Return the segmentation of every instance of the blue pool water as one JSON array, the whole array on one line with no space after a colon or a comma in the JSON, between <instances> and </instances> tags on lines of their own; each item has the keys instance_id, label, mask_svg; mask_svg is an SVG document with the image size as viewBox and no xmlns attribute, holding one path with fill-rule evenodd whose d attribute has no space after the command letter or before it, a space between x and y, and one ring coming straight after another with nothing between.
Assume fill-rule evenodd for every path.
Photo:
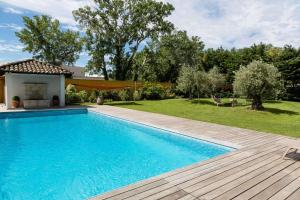
<instances>
[{"instance_id":1,"label":"blue pool water","mask_svg":"<svg viewBox=\"0 0 300 200\"><path fill-rule=\"evenodd\" d=\"M61 111L31 112L20 114L0 114L0 200L9 200L40 199L47 200L75 200L83 199L166 172L231 151L233 149L178 135L165 131L91 112L82 111Z\"/></svg>"}]
</instances>

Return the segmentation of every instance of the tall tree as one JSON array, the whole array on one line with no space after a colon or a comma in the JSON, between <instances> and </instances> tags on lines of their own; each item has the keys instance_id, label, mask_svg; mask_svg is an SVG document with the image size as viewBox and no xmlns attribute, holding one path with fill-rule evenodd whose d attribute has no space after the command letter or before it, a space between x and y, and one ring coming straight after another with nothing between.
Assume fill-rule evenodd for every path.
<instances>
[{"instance_id":1,"label":"tall tree","mask_svg":"<svg viewBox=\"0 0 300 200\"><path fill-rule=\"evenodd\" d=\"M165 35L156 40L152 40L148 46L142 53L144 54L144 57L140 58L144 60L142 68L141 72L148 72L145 74L141 74L142 78L147 80L149 71L155 75L157 79L156 81L169 81L175 83L179 75L180 71L183 66L188 66L200 69L202 69L202 65L201 60L203 52L204 45L200 38L195 36L189 37L185 31L175 31L170 34Z\"/></svg>"},{"instance_id":2,"label":"tall tree","mask_svg":"<svg viewBox=\"0 0 300 200\"><path fill-rule=\"evenodd\" d=\"M59 21L50 17L50 16L43 15L41 16L34 16L32 19L28 17L23 17L25 28L24 28L15 34L19 39L25 46L23 50L32 53L34 58L45 61L55 65L60 65L62 64L69 65L73 64L77 60L82 49L82 40L80 37L79 32L75 32L70 30L63 31L61 29Z\"/></svg>"},{"instance_id":3,"label":"tall tree","mask_svg":"<svg viewBox=\"0 0 300 200\"><path fill-rule=\"evenodd\" d=\"M174 9L172 5L168 3L159 2L154 0L94 0L95 7L87 6L72 12L76 21L78 21L85 29L89 31L94 38L96 43L100 43L104 40L110 45L111 49L102 51L111 56L111 63L115 70L115 78L118 80L125 80L128 76L128 74L133 65L135 57L142 42L150 38L154 38L164 33L169 32L173 29L173 24L166 20L166 17L168 17ZM98 40L97 38L103 38Z\"/></svg>"}]
</instances>

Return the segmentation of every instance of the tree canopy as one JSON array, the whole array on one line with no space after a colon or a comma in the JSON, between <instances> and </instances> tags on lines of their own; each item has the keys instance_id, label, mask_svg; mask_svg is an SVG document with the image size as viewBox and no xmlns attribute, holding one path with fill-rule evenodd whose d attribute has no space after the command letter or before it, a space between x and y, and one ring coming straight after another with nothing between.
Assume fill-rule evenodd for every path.
<instances>
[{"instance_id":1,"label":"tree canopy","mask_svg":"<svg viewBox=\"0 0 300 200\"><path fill-rule=\"evenodd\" d=\"M95 7L86 6L73 12L76 21L87 30L87 34L89 37L93 37L93 44L98 48L90 48L88 49L93 58L96 50L100 51L104 54L110 56L110 63L114 68L115 78L118 80L125 80L128 76L133 65L135 56L141 44L147 39L157 37L162 34L169 32L173 29L173 24L165 19L174 11L172 4L160 2L153 0L94 0ZM109 48L105 45L100 44L103 43L108 44ZM100 61L98 65L102 66L103 65Z\"/></svg>"},{"instance_id":2,"label":"tree canopy","mask_svg":"<svg viewBox=\"0 0 300 200\"><path fill-rule=\"evenodd\" d=\"M245 96L250 99L252 99L252 109L263 109L262 100L265 99L271 99L275 98L279 95L283 88L281 83L281 75L277 68L273 66L275 65L265 63L261 61L253 61L245 67L241 67L236 73L235 80L233 84L234 88L234 92L239 95Z\"/></svg>"},{"instance_id":3,"label":"tree canopy","mask_svg":"<svg viewBox=\"0 0 300 200\"><path fill-rule=\"evenodd\" d=\"M180 71L183 66L190 66L198 69L202 69L202 65L201 60L203 52L204 47L204 43L197 36L189 37L186 31L174 31L170 34L164 35L158 39L150 41L148 45L140 54L135 61L139 62L138 66L140 74L140 78L143 80L150 80L154 78L158 81L164 82L167 81L174 83L176 82Z\"/></svg>"},{"instance_id":4,"label":"tree canopy","mask_svg":"<svg viewBox=\"0 0 300 200\"><path fill-rule=\"evenodd\" d=\"M40 16L35 16L32 18L27 17L23 17L25 28L24 28L15 34L19 39L25 46L23 50L32 53L34 58L45 61L55 65L60 65L62 64L69 65L73 64L77 60L82 49L82 41L80 37L79 32L76 32L69 30L64 31L61 29L59 21L45 15Z\"/></svg>"}]
</instances>

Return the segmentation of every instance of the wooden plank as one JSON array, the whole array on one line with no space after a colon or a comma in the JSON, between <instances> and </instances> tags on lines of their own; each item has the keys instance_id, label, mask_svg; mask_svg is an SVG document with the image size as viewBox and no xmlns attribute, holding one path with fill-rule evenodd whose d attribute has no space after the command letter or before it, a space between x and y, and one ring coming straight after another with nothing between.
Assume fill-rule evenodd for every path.
<instances>
[{"instance_id":1,"label":"wooden plank","mask_svg":"<svg viewBox=\"0 0 300 200\"><path fill-rule=\"evenodd\" d=\"M134 195L127 198L125 199L130 200L134 200L145 199L150 196L155 195L160 195L157 193L160 193L166 190L168 193L168 191L170 192L169 188L170 190L171 188L171 193L175 192L179 190L179 188L175 187L174 186L174 185L168 183L157 187L147 190L134 194ZM118 199L122 199L123 197L122 198L118 198Z\"/></svg>"},{"instance_id":2,"label":"wooden plank","mask_svg":"<svg viewBox=\"0 0 300 200\"><path fill-rule=\"evenodd\" d=\"M285 176L281 179L276 182L267 188L265 189L261 192L258 191L256 195L251 199L255 200L268 199L272 196L278 192L283 188L287 186L287 185L298 177L300 176L300 169L298 169Z\"/></svg>"},{"instance_id":3,"label":"wooden plank","mask_svg":"<svg viewBox=\"0 0 300 200\"><path fill-rule=\"evenodd\" d=\"M242 199L243 196L239 196L239 195L263 180L265 179L263 178L267 178L271 176L277 172L283 169L291 164L290 162L284 162L279 165L278 165L273 168L266 171L259 175L254 178L251 179L228 191L217 197L216 199L220 200L221 199L231 199L236 197L240 199Z\"/></svg>"},{"instance_id":4,"label":"wooden plank","mask_svg":"<svg viewBox=\"0 0 300 200\"><path fill-rule=\"evenodd\" d=\"M162 179L163 180L156 180L150 179L145 181L130 185L104 194L91 198L91 200L95 200L112 199L120 199L129 197L143 191L148 190L153 188L158 187L167 183L169 183L168 182Z\"/></svg>"},{"instance_id":5,"label":"wooden plank","mask_svg":"<svg viewBox=\"0 0 300 200\"><path fill-rule=\"evenodd\" d=\"M278 160L278 156L270 157L265 156L255 160L253 162L249 162L245 164L241 165L238 166L229 170L227 170L217 175L204 180L192 186L192 187L196 187L195 186L199 189L201 188L217 182L220 181L224 182L226 178L230 177L230 175L236 175L243 171L244 170L249 170L254 166L257 164L259 165L266 164L266 165L271 162L276 162L274 161Z\"/></svg>"},{"instance_id":6,"label":"wooden plank","mask_svg":"<svg viewBox=\"0 0 300 200\"><path fill-rule=\"evenodd\" d=\"M241 160L231 164L227 166L222 166L217 168L217 170L207 171L201 172L203 173L196 174L191 177L189 177L186 179L176 180L171 183L180 185L181 188L186 188L196 184L211 177L215 176L226 171L239 166L246 163L259 158L267 155L268 153L276 151L280 149L282 147L274 149L273 149L266 152L263 152Z\"/></svg>"},{"instance_id":7,"label":"wooden plank","mask_svg":"<svg viewBox=\"0 0 300 200\"><path fill-rule=\"evenodd\" d=\"M237 198L237 199L248 198L250 198L249 199L253 197L258 193L262 191L279 180L287 175L300 167L300 163L295 163L282 170L281 172L279 166L276 166L274 170L278 170L280 172L277 173L268 178L265 178L263 173L261 176L263 177L255 177L255 180L251 181L254 182L258 182L259 180L263 180L263 181L253 187L249 189ZM291 160L290 162L292 162Z\"/></svg>"},{"instance_id":8,"label":"wooden plank","mask_svg":"<svg viewBox=\"0 0 300 200\"><path fill-rule=\"evenodd\" d=\"M187 195L183 197L178 199L179 200L196 200L197 198L189 194L187 194Z\"/></svg>"},{"instance_id":9,"label":"wooden plank","mask_svg":"<svg viewBox=\"0 0 300 200\"><path fill-rule=\"evenodd\" d=\"M199 184L197 184L189 188L184 189L186 190L186 191L191 193L194 196L199 197L211 191L235 180L236 179L246 175L270 163L274 162L279 159L280 159L280 156L274 156L274 158L267 159L263 161L257 163L251 166L251 165L247 168L243 168L241 167L237 168L241 170L241 171L234 173L231 174L233 175L229 175L224 178L215 182L213 182L209 185ZM285 164L284 167L286 166Z\"/></svg>"},{"instance_id":10,"label":"wooden plank","mask_svg":"<svg viewBox=\"0 0 300 200\"><path fill-rule=\"evenodd\" d=\"M167 181L172 182L172 181L179 182L184 182L184 180L190 179L201 174L206 173L214 169L220 169L224 170L224 167L230 164L233 164L244 160L245 159L249 158L254 154L250 154L246 152L240 154L237 154L228 158L225 160L220 160L220 162L219 163L217 159L217 162L211 163L209 165L201 166L197 168L194 168L185 172L185 173L176 174L176 175L165 178ZM267 150L271 151L275 150L273 149L279 147L277 146L269 146L264 149L264 151L268 151ZM262 155L257 152L256 156Z\"/></svg>"},{"instance_id":11,"label":"wooden plank","mask_svg":"<svg viewBox=\"0 0 300 200\"><path fill-rule=\"evenodd\" d=\"M204 199L213 199L236 187L249 180L270 169L274 167L274 166L283 162L281 159L279 159L274 162L268 164L263 167L262 167L235 180L230 182L231 183L227 183L224 185L215 189L216 190L211 191L203 196L201 197Z\"/></svg>"},{"instance_id":12,"label":"wooden plank","mask_svg":"<svg viewBox=\"0 0 300 200\"><path fill-rule=\"evenodd\" d=\"M182 198L187 196L188 193L183 190L180 190L174 193L169 195L162 198L159 199L161 200L175 200L182 199Z\"/></svg>"},{"instance_id":13,"label":"wooden plank","mask_svg":"<svg viewBox=\"0 0 300 200\"><path fill-rule=\"evenodd\" d=\"M162 199L171 199L169 200L177 199L186 195L188 193L179 188L175 186L173 187L169 188L160 192L154 194L148 197L144 198L141 199L145 200Z\"/></svg>"},{"instance_id":14,"label":"wooden plank","mask_svg":"<svg viewBox=\"0 0 300 200\"><path fill-rule=\"evenodd\" d=\"M288 185L273 196L268 200L271 200L285 199L287 198L299 189L300 185L300 177L299 177L296 179Z\"/></svg>"},{"instance_id":15,"label":"wooden plank","mask_svg":"<svg viewBox=\"0 0 300 200\"><path fill-rule=\"evenodd\" d=\"M300 188L299 186L298 190L297 190L286 199L288 200L299 200L300 198Z\"/></svg>"}]
</instances>

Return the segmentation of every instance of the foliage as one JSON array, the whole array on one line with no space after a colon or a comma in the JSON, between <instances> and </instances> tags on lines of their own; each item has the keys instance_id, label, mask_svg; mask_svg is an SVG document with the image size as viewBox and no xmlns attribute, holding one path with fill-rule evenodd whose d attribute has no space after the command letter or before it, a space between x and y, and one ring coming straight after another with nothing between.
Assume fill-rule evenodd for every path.
<instances>
[{"instance_id":1,"label":"foliage","mask_svg":"<svg viewBox=\"0 0 300 200\"><path fill-rule=\"evenodd\" d=\"M80 97L82 103L83 102L87 102L89 100L89 96L87 92L84 90L78 92L78 96Z\"/></svg>"},{"instance_id":2,"label":"foliage","mask_svg":"<svg viewBox=\"0 0 300 200\"><path fill-rule=\"evenodd\" d=\"M12 100L15 101L20 101L20 97L18 96L13 96Z\"/></svg>"},{"instance_id":3,"label":"foliage","mask_svg":"<svg viewBox=\"0 0 300 200\"><path fill-rule=\"evenodd\" d=\"M134 104L126 104L122 105L118 102L116 106L132 109L163 114L171 116L175 116L190 119L214 123L260 131L268 132L292 136L300 138L300 105L298 102L276 101L267 101L263 103L265 107L264 111L251 111L244 108L249 104L243 99L237 99L240 106L232 107L224 107L226 106L217 107L210 98L203 98L199 99L190 100L182 99L177 99L163 100L158 102L156 101L139 101L138 105ZM230 99L222 99L222 102L228 103ZM115 105L112 101L111 105Z\"/></svg>"},{"instance_id":4,"label":"foliage","mask_svg":"<svg viewBox=\"0 0 300 200\"><path fill-rule=\"evenodd\" d=\"M206 87L210 94L210 95L214 95L222 89L225 85L225 79L224 75L220 73L217 67L213 67L207 74L207 85Z\"/></svg>"},{"instance_id":5,"label":"foliage","mask_svg":"<svg viewBox=\"0 0 300 200\"><path fill-rule=\"evenodd\" d=\"M109 0L94 0L95 8L86 6L73 12L76 21L87 30L87 36L93 41L88 44L94 44L92 48L88 48L93 59L100 59L99 63L102 68L103 59L106 55L110 56L110 62L115 69L114 73L117 80L125 80L132 67L135 56L141 43L150 38L154 38L166 32L169 32L174 26L168 21L166 19L174 9L171 4L153 0ZM101 56L93 56L98 51L100 51Z\"/></svg>"},{"instance_id":6,"label":"foliage","mask_svg":"<svg viewBox=\"0 0 300 200\"><path fill-rule=\"evenodd\" d=\"M133 99L134 101L138 101L141 100L141 92L139 90L135 90L137 91L134 91L133 95Z\"/></svg>"},{"instance_id":7,"label":"foliage","mask_svg":"<svg viewBox=\"0 0 300 200\"><path fill-rule=\"evenodd\" d=\"M141 90L141 95L143 99L152 100L159 100L164 98L165 96L165 91L162 85L154 83L152 83L148 82L144 84Z\"/></svg>"},{"instance_id":8,"label":"foliage","mask_svg":"<svg viewBox=\"0 0 300 200\"><path fill-rule=\"evenodd\" d=\"M77 92L77 90L75 86L71 84L69 84L66 88L65 96L66 98L66 104L70 104L77 103L81 102L81 100Z\"/></svg>"},{"instance_id":9,"label":"foliage","mask_svg":"<svg viewBox=\"0 0 300 200\"><path fill-rule=\"evenodd\" d=\"M192 98L196 96L199 98L202 95L209 96L214 95L221 90L221 89L225 84L225 78L223 74L219 73L219 70L216 68L211 69L208 73L202 70L196 70L196 69L192 67L188 67L184 66L181 70L180 74L177 81L177 89L182 92L186 94L188 94L189 98Z\"/></svg>"},{"instance_id":10,"label":"foliage","mask_svg":"<svg viewBox=\"0 0 300 200\"><path fill-rule=\"evenodd\" d=\"M130 91L125 89L124 90L120 90L118 93L118 95L122 102L123 101L128 101L132 99L130 93Z\"/></svg>"},{"instance_id":11,"label":"foliage","mask_svg":"<svg viewBox=\"0 0 300 200\"><path fill-rule=\"evenodd\" d=\"M79 54L82 49L82 41L79 35L79 32L75 32L70 30L63 31L61 29L59 21L50 17L45 15L35 16L32 19L28 17L24 16L23 19L25 27L15 34L19 39L25 46L23 50L32 53L34 58L44 61L48 62L55 65L63 65L61 64L72 65L79 58Z\"/></svg>"},{"instance_id":12,"label":"foliage","mask_svg":"<svg viewBox=\"0 0 300 200\"><path fill-rule=\"evenodd\" d=\"M146 48L141 52L140 52L136 58L135 67L136 72L141 80L152 81L165 82L169 81L175 83L181 70L182 66L193 66L200 69L202 68L201 59L203 53L204 45L200 38L195 36L189 37L185 31L174 31L171 34L165 35L158 39L152 40Z\"/></svg>"},{"instance_id":13,"label":"foliage","mask_svg":"<svg viewBox=\"0 0 300 200\"><path fill-rule=\"evenodd\" d=\"M236 72L235 80L233 86L234 86L234 90L236 94L245 96L248 98L252 99L252 109L259 109L263 108L262 103L262 99L273 99L277 97L282 90L281 80L280 82L281 75L277 68L270 64L265 63L261 61L253 61L245 67L241 67L239 71Z\"/></svg>"},{"instance_id":14,"label":"foliage","mask_svg":"<svg viewBox=\"0 0 300 200\"><path fill-rule=\"evenodd\" d=\"M68 84L66 88L66 93L73 92L71 93L76 93L77 91L76 87L74 86L76 85Z\"/></svg>"},{"instance_id":15,"label":"foliage","mask_svg":"<svg viewBox=\"0 0 300 200\"><path fill-rule=\"evenodd\" d=\"M99 91L97 90L93 90L90 95L89 97L89 101L92 103L96 103L97 99L97 98L99 95Z\"/></svg>"},{"instance_id":16,"label":"foliage","mask_svg":"<svg viewBox=\"0 0 300 200\"><path fill-rule=\"evenodd\" d=\"M180 74L177 81L177 89L182 92L186 94L188 94L189 98L192 98L196 88L195 87L196 80L195 79L195 75L196 71L195 69L191 67L183 66L180 72ZM197 81L197 85L199 82L200 81Z\"/></svg>"}]
</instances>

